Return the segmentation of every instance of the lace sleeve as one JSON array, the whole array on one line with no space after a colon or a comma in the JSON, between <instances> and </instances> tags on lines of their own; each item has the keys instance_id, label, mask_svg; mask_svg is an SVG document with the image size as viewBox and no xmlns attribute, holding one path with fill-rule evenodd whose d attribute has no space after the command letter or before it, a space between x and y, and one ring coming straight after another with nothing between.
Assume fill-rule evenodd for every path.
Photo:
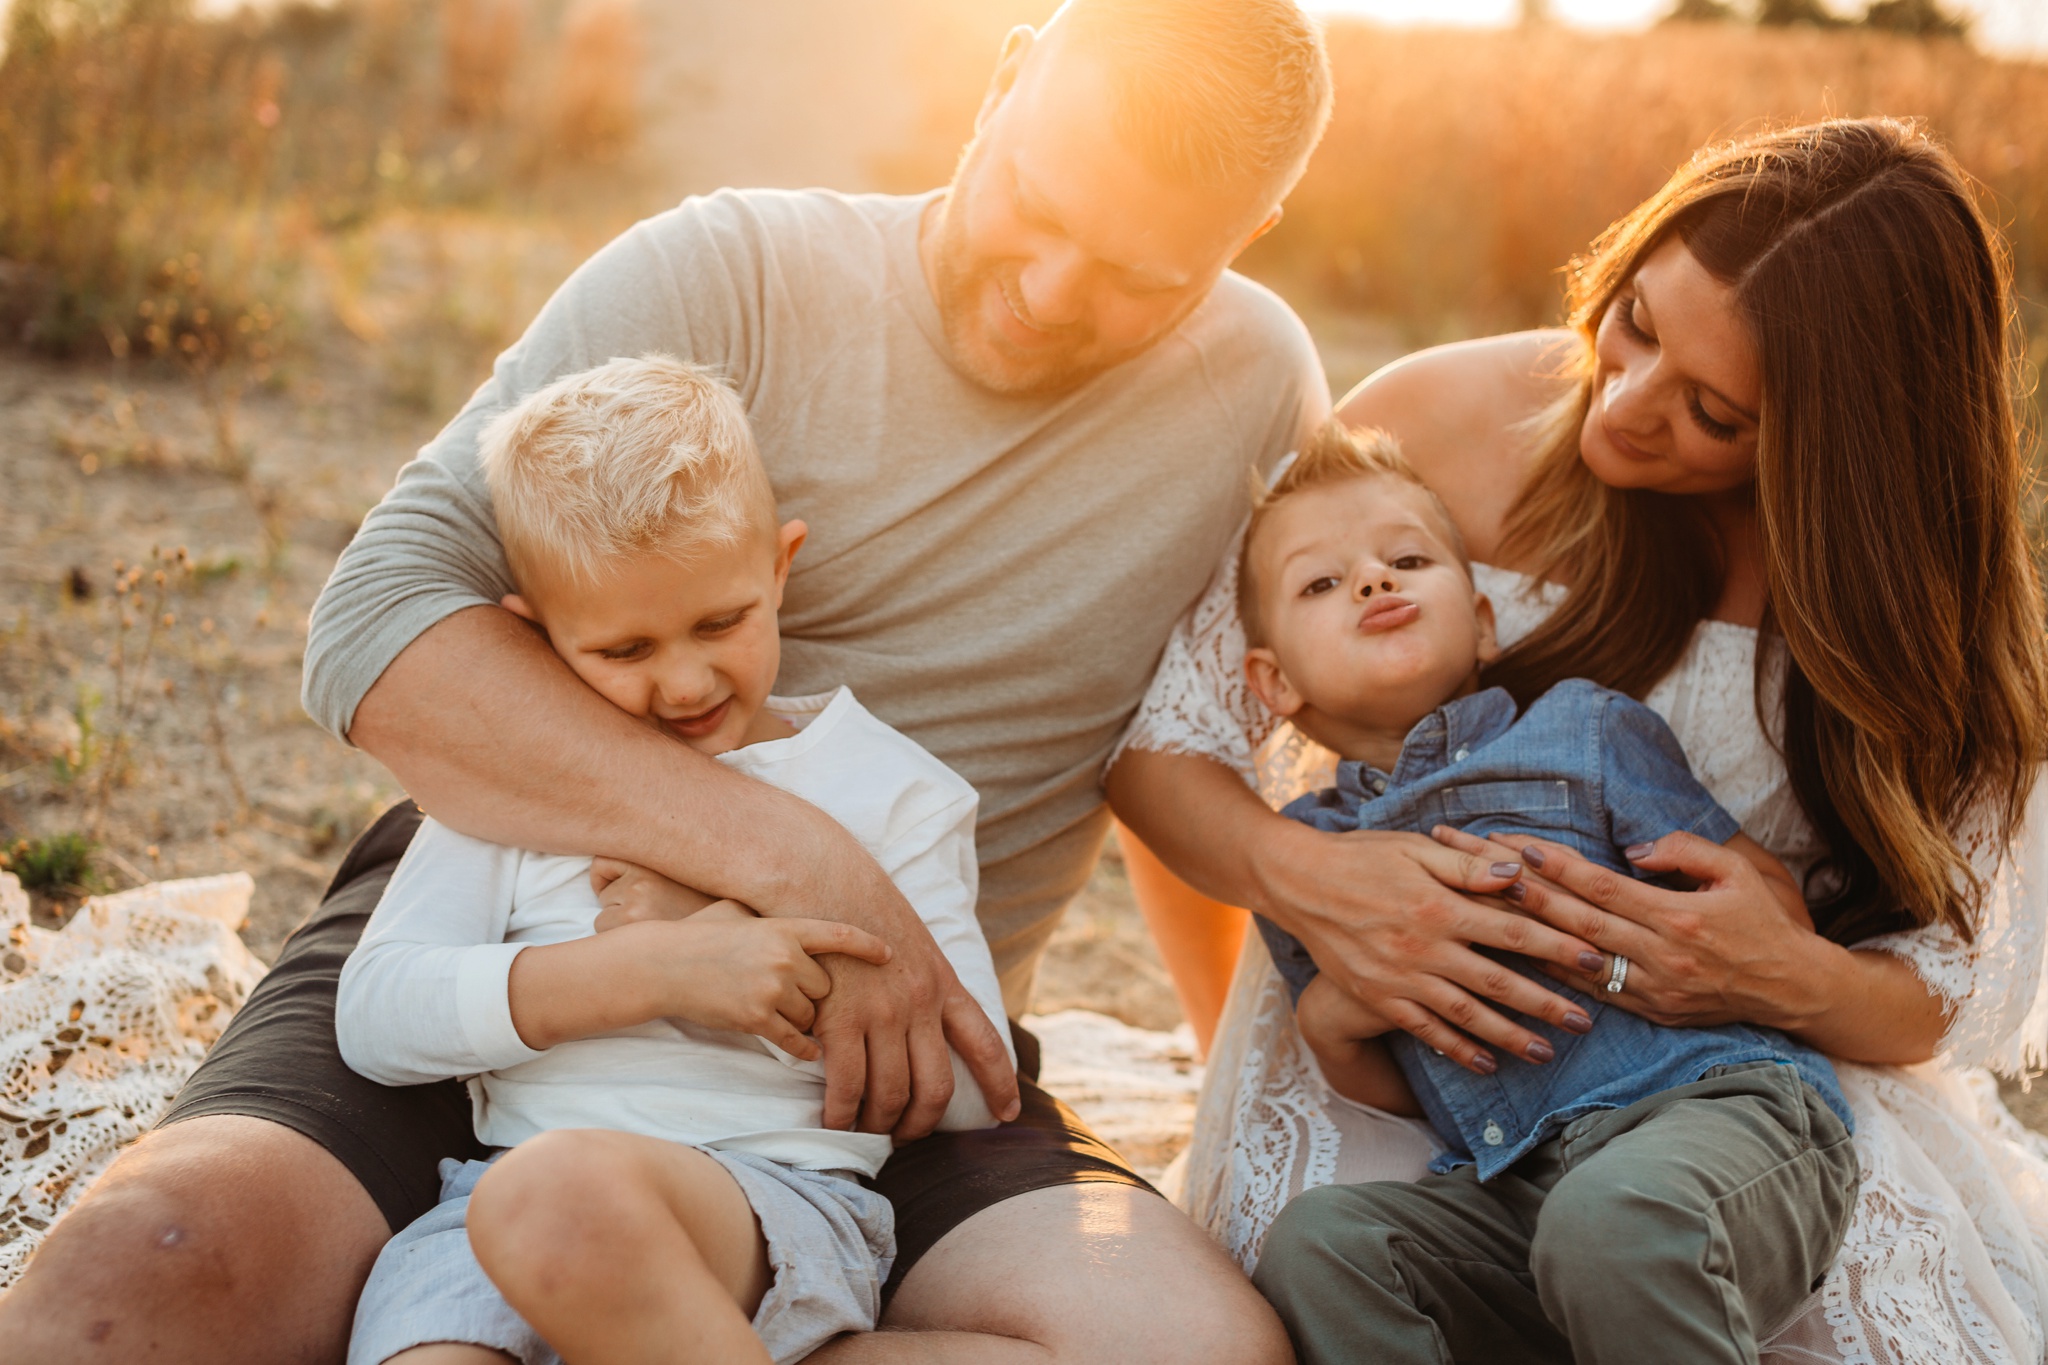
<instances>
[{"instance_id":1,"label":"lace sleeve","mask_svg":"<svg viewBox=\"0 0 2048 1365\"><path fill-rule=\"evenodd\" d=\"M1236 605L1238 556L1243 533L1240 529L1200 599L1174 628L1141 706L1104 768L1106 772L1127 748L1207 757L1228 765L1251 785L1258 785L1258 752L1278 725L1250 690L1244 678L1245 640Z\"/></svg>"},{"instance_id":2,"label":"lace sleeve","mask_svg":"<svg viewBox=\"0 0 2048 1365\"><path fill-rule=\"evenodd\" d=\"M1949 1021L1941 1052L1957 1065L1986 1067L2014 1076L2048 1065L2048 976L2043 969L2048 936L2048 836L2048 775L2043 775L2030 795L2024 821L2010 847L1997 849L1988 820L1979 819L1963 832L1963 840L1986 887L1981 926L1973 943L1945 924L1872 939L1859 947L1888 951L1904 959L1949 1009Z\"/></svg>"}]
</instances>

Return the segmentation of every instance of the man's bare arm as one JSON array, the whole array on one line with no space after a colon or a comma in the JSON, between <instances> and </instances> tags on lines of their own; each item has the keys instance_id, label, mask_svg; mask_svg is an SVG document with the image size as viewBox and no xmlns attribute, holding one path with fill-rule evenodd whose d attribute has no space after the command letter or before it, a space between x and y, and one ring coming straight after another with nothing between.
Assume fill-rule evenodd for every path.
<instances>
[{"instance_id":1,"label":"man's bare arm","mask_svg":"<svg viewBox=\"0 0 2048 1365\"><path fill-rule=\"evenodd\" d=\"M765 914L837 920L867 929L895 949L893 961L879 968L838 956L832 961L833 991L821 1005L815 1032L825 1047L828 1076L827 1123L912 1137L930 1131L944 1113L952 1088L948 1040L969 1065L993 1111L1007 1117L1016 1109L1016 1083L1000 1038L964 989L920 920L865 848L829 816L787 792L737 773L622 714L582 684L525 623L500 608L479 606L446 616L403 649L358 705L349 738L388 766L424 809L455 830L505 845L559 853L612 855L655 869L679 882L743 902Z\"/></svg>"}]
</instances>

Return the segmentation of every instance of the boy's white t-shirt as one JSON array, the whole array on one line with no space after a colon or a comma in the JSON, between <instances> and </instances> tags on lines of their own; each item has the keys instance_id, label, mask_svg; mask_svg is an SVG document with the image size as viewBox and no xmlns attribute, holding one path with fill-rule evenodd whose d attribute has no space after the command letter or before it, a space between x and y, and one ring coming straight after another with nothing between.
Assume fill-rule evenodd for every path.
<instances>
[{"instance_id":1,"label":"boy's white t-shirt","mask_svg":"<svg viewBox=\"0 0 2048 1365\"><path fill-rule=\"evenodd\" d=\"M480 1140L507 1147L549 1128L598 1127L753 1154L799 1167L876 1173L891 1152L890 1137L823 1129L823 1064L798 1060L754 1036L665 1019L539 1051L524 1044L512 1022L507 986L512 961L523 948L589 936L600 907L588 880L591 859L534 853L471 839L427 818L422 824L341 977L335 1020L342 1056L360 1074L391 1086L467 1077ZM770 698L767 709L798 727L798 734L720 754L720 762L806 799L846 826L875 857L919 914L965 986L1009 1045L1000 991L976 912L975 790L909 738L881 723L843 688L814 698ZM956 1055L954 1096L940 1127L960 1131L995 1123L976 1084Z\"/></svg>"}]
</instances>

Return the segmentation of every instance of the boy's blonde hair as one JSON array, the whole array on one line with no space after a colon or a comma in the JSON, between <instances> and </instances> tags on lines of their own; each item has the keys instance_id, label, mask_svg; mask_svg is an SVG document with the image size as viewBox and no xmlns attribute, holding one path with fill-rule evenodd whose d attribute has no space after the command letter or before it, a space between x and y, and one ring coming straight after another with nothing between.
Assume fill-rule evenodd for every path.
<instances>
[{"instance_id":1,"label":"boy's blonde hair","mask_svg":"<svg viewBox=\"0 0 2048 1365\"><path fill-rule=\"evenodd\" d=\"M1259 589L1255 579L1253 547L1261 527L1279 504L1304 491L1357 479L1384 477L1396 479L1420 491L1453 552L1470 578L1470 559L1462 536L1444 503L1410 466L1393 434L1377 428L1349 429L1334 418L1314 433L1271 486L1255 486L1253 507L1244 535L1237 570L1238 608L1248 647L1265 644Z\"/></svg>"},{"instance_id":2,"label":"boy's blonde hair","mask_svg":"<svg viewBox=\"0 0 2048 1365\"><path fill-rule=\"evenodd\" d=\"M629 554L653 551L681 557L701 545L732 546L775 522L775 503L740 398L714 371L662 355L617 360L556 380L490 421L481 436L480 453L500 536L516 581L537 568L564 575L582 587L602 581L606 564Z\"/></svg>"}]
</instances>

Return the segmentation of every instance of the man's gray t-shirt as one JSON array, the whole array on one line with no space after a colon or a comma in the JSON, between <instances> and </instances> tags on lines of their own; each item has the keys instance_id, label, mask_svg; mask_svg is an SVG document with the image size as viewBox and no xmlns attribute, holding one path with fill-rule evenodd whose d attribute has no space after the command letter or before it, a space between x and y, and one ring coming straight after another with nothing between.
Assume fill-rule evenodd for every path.
<instances>
[{"instance_id":1,"label":"man's gray t-shirt","mask_svg":"<svg viewBox=\"0 0 2048 1365\"><path fill-rule=\"evenodd\" d=\"M1013 1014L1026 1008L1034 965L1061 908L1085 881L1107 823L1100 768L1143 695L1172 626L1200 593L1247 508L1248 470L1266 472L1296 439L1306 396L1324 382L1304 326L1274 294L1229 273L1177 330L1146 352L1060 397L1006 397L978 387L954 368L916 250L920 215L933 197L849 196L823 191L719 191L637 224L566 281L458 416L408 465L343 555L313 612L304 701L316 720L345 737L357 704L397 653L439 619L512 590L477 456L477 435L493 415L556 378L622 356L664 353L721 369L743 396L782 515L811 526L785 593L779 695L804 695L847 685L873 713L921 743L980 791L981 915Z\"/></svg>"}]
</instances>

